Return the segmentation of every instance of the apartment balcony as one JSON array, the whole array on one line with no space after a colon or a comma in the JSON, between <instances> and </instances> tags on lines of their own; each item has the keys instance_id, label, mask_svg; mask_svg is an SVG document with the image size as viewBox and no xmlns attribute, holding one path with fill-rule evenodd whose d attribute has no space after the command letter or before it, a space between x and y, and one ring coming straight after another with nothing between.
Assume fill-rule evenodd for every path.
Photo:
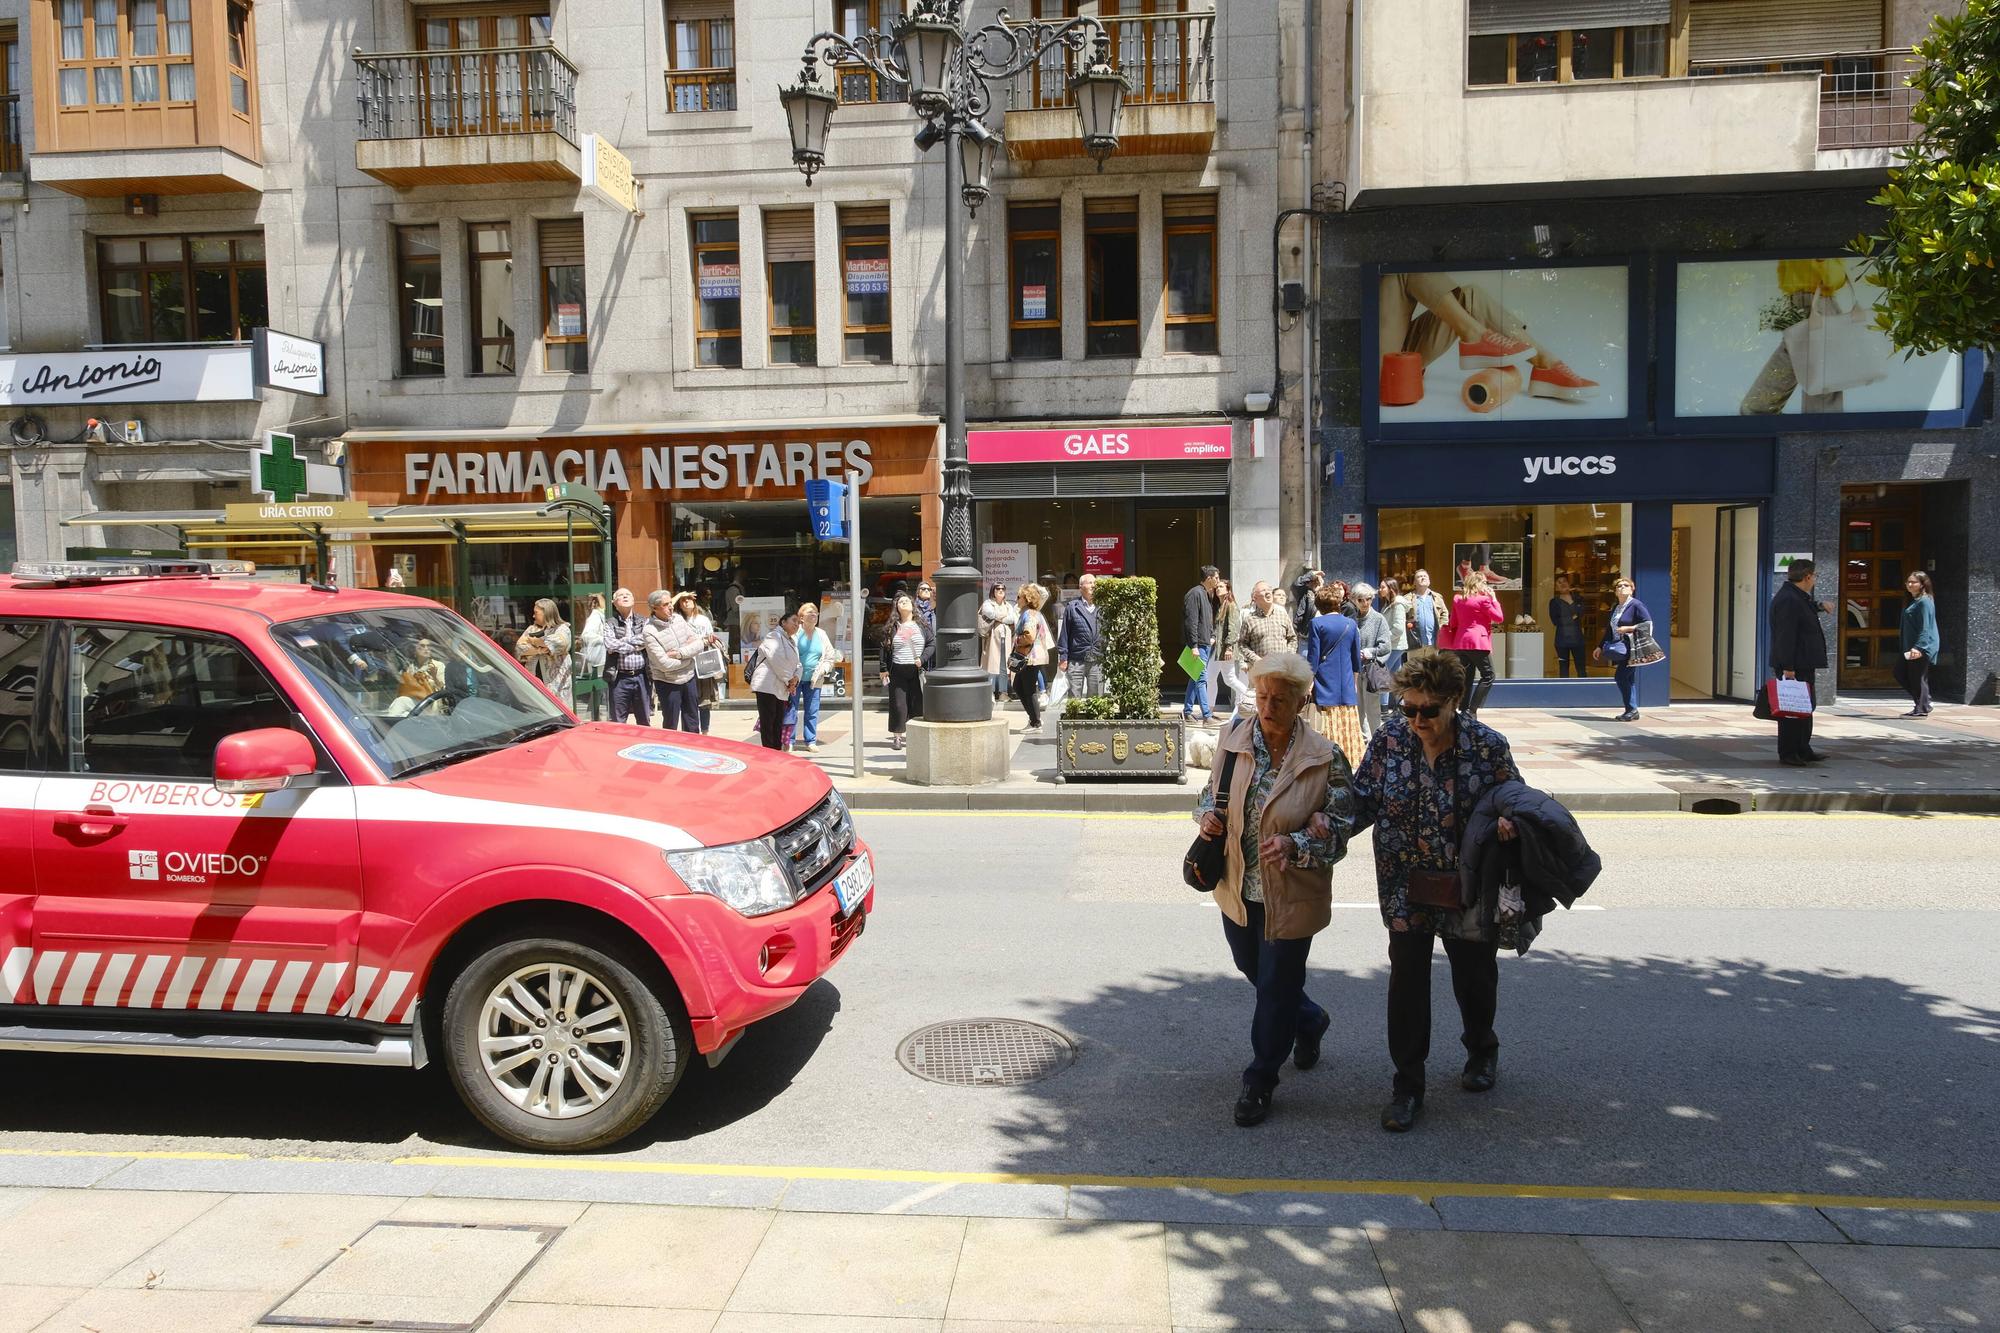
<instances>
[{"instance_id":1,"label":"apartment balcony","mask_svg":"<svg viewBox=\"0 0 2000 1333\"><path fill-rule=\"evenodd\" d=\"M354 54L360 75L360 136L356 151L358 168L396 187L581 180L582 156L576 122L577 68L552 46L526 46L488 49Z\"/></svg>"},{"instance_id":2,"label":"apartment balcony","mask_svg":"<svg viewBox=\"0 0 2000 1333\"><path fill-rule=\"evenodd\" d=\"M1119 127L1119 157L1209 154L1216 137L1214 12L1108 17L1101 20L1110 35L1114 62L1129 82ZM1060 47L1011 81L1003 131L1010 158L1021 162L1085 157L1069 81L1075 70L1072 55Z\"/></svg>"}]
</instances>

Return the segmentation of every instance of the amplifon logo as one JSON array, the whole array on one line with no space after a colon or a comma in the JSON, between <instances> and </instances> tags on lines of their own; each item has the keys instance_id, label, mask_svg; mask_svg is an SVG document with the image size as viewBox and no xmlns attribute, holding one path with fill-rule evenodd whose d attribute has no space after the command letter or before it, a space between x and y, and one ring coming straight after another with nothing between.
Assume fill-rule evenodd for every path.
<instances>
[{"instance_id":1,"label":"amplifon logo","mask_svg":"<svg viewBox=\"0 0 2000 1333\"><path fill-rule=\"evenodd\" d=\"M1544 477L1567 476L1608 476L1617 473L1617 461L1614 455L1572 455L1570 456L1523 456L1524 484L1532 484Z\"/></svg>"}]
</instances>

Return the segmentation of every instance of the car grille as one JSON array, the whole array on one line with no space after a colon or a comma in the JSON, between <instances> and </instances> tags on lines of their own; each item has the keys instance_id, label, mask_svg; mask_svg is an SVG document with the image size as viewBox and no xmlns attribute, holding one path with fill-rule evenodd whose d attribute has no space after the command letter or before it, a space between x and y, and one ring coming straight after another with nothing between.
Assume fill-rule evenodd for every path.
<instances>
[{"instance_id":1,"label":"car grille","mask_svg":"<svg viewBox=\"0 0 2000 1333\"><path fill-rule=\"evenodd\" d=\"M838 793L833 792L810 812L778 833L776 839L777 847L791 868L802 899L818 891L831 880L854 843L855 835L852 819Z\"/></svg>"}]
</instances>

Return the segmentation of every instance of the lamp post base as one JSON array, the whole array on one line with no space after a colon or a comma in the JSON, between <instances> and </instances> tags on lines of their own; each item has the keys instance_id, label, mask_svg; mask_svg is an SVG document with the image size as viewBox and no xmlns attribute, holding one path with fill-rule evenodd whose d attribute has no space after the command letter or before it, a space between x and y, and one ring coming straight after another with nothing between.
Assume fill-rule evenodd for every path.
<instances>
[{"instance_id":1,"label":"lamp post base","mask_svg":"<svg viewBox=\"0 0 2000 1333\"><path fill-rule=\"evenodd\" d=\"M985 786L1003 781L1009 773L1009 724L1004 717L968 722L935 722L912 719L906 730L907 770L906 781L929 786Z\"/></svg>"}]
</instances>

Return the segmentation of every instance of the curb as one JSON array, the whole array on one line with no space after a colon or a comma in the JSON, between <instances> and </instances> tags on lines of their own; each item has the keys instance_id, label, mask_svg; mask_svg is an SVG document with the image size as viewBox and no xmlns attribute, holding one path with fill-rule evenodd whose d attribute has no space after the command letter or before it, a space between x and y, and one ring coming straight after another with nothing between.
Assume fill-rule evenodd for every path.
<instances>
[{"instance_id":1,"label":"curb","mask_svg":"<svg viewBox=\"0 0 2000 1333\"><path fill-rule=\"evenodd\" d=\"M2000 789L1941 791L1755 791L1738 788L1693 786L1682 792L1552 792L1556 800L1576 813L1839 813L2000 815ZM842 791L850 808L859 811L949 812L1190 814L1198 793L1194 784L1077 784L1060 787L1038 785L1031 789L1008 787L868 787Z\"/></svg>"}]
</instances>

